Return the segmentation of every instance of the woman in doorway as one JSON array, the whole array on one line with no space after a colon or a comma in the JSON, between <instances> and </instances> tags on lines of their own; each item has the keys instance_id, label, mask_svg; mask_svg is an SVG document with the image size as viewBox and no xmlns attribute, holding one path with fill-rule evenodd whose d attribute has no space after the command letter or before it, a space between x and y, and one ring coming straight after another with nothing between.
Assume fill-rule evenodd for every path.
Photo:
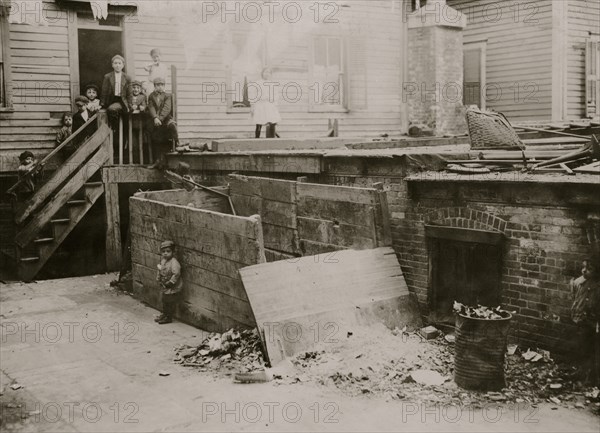
<instances>
[{"instance_id":1,"label":"woman in doorway","mask_svg":"<svg viewBox=\"0 0 600 433\"><path fill-rule=\"evenodd\" d=\"M271 79L272 75L272 71L270 67L264 67L261 74L262 80L256 84L260 91L257 96L256 101L251 108L251 112L254 124L256 125L255 134L255 138L260 138L262 125L266 125L266 138L274 138L277 136L276 131L276 125L282 120L278 109L276 105L277 99L278 86Z\"/></svg>"}]
</instances>

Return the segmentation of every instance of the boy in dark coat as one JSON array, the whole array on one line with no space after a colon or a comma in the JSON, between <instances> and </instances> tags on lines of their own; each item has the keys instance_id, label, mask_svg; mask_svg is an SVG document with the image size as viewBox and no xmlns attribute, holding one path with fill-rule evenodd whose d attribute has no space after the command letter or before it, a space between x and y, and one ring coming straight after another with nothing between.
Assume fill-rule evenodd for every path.
<instances>
[{"instance_id":1,"label":"boy in dark coat","mask_svg":"<svg viewBox=\"0 0 600 433\"><path fill-rule=\"evenodd\" d=\"M122 113L128 113L129 109L127 99L129 89L131 81L130 77L122 71L126 62L123 57L119 55L115 55L112 59L112 63L113 71L108 73L104 77L102 87L100 102L103 107L106 107L109 116L113 121L113 127L116 121Z\"/></svg>"},{"instance_id":2,"label":"boy in dark coat","mask_svg":"<svg viewBox=\"0 0 600 433\"><path fill-rule=\"evenodd\" d=\"M156 155L160 155L159 159L154 163L153 168L159 167L165 163L165 155L168 151L163 143L157 143L156 137L158 132L166 132L173 144L171 149L179 145L177 126L172 116L173 112L173 102L172 95L164 91L165 87L165 82L164 78L160 77L154 80L154 84L155 90L150 95L148 99L148 111L150 118L150 122L152 129L153 144L157 144Z\"/></svg>"},{"instance_id":3,"label":"boy in dark coat","mask_svg":"<svg viewBox=\"0 0 600 433\"><path fill-rule=\"evenodd\" d=\"M87 105L89 102L88 98L82 95L75 97L75 103L77 107L78 111L73 116L72 131L75 132L85 124L92 117L92 113L87 109Z\"/></svg>"}]
</instances>

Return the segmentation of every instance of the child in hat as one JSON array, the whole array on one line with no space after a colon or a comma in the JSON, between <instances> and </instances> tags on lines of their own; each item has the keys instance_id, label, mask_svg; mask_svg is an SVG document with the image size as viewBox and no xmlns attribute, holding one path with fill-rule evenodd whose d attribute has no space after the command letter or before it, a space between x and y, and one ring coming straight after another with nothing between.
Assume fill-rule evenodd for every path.
<instances>
[{"instance_id":1,"label":"child in hat","mask_svg":"<svg viewBox=\"0 0 600 433\"><path fill-rule=\"evenodd\" d=\"M145 92L149 95L154 89L154 81L157 77L166 80L168 71L167 70L167 65L161 62L161 51L157 48L151 49L150 55L153 61L152 63L143 68L149 73L148 80L144 84L144 88Z\"/></svg>"},{"instance_id":2,"label":"child in hat","mask_svg":"<svg viewBox=\"0 0 600 433\"><path fill-rule=\"evenodd\" d=\"M17 192L17 199L20 201L30 198L34 193L37 180L37 175L40 168L41 170L41 165L36 166L37 162L32 152L28 151L24 151L19 156L18 178L21 183Z\"/></svg>"},{"instance_id":3,"label":"child in hat","mask_svg":"<svg viewBox=\"0 0 600 433\"><path fill-rule=\"evenodd\" d=\"M131 82L131 94L129 98L129 105L131 108L133 114L137 114L142 113L146 110L147 102L147 98L142 92L142 83L137 80Z\"/></svg>"},{"instance_id":4,"label":"child in hat","mask_svg":"<svg viewBox=\"0 0 600 433\"><path fill-rule=\"evenodd\" d=\"M87 107L90 101L86 96L80 95L75 98L75 103L77 107L78 111L73 116L73 123L72 128L75 133L79 128L80 128L92 117L92 113L88 109Z\"/></svg>"},{"instance_id":5,"label":"child in hat","mask_svg":"<svg viewBox=\"0 0 600 433\"><path fill-rule=\"evenodd\" d=\"M155 90L150 95L148 99L148 109L152 130L153 139L152 144L157 147L154 154L160 157L153 165L153 168L161 167L165 162L165 154L169 151L160 139L157 140L156 133L164 133L170 138L173 143L172 148L178 147L179 143L177 125L173 117L173 99L171 94L164 91L165 87L165 80L162 78L155 78L154 85Z\"/></svg>"},{"instance_id":6,"label":"child in hat","mask_svg":"<svg viewBox=\"0 0 600 433\"><path fill-rule=\"evenodd\" d=\"M85 88L85 95L89 101L87 105L87 108L90 113L94 114L101 109L101 104L98 98L98 87L94 84L88 84Z\"/></svg>"},{"instance_id":7,"label":"child in hat","mask_svg":"<svg viewBox=\"0 0 600 433\"><path fill-rule=\"evenodd\" d=\"M182 289L181 271L181 267L178 261L174 256L174 242L167 240L161 243L160 247L161 261L157 266L158 270L157 276L157 280L160 284L162 296L162 305L163 313L154 320L158 323L161 324L171 323L176 307L179 302Z\"/></svg>"}]
</instances>

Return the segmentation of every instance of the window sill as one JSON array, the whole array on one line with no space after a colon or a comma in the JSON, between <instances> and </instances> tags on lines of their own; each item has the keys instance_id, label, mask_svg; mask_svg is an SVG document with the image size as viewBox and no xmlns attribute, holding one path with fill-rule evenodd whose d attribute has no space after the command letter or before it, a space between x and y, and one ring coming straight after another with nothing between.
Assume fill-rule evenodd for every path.
<instances>
[{"instance_id":1,"label":"window sill","mask_svg":"<svg viewBox=\"0 0 600 433\"><path fill-rule=\"evenodd\" d=\"M310 106L308 111L312 113L312 112L317 113L348 113L350 110L344 107L340 106L330 106L324 105L322 106Z\"/></svg>"}]
</instances>

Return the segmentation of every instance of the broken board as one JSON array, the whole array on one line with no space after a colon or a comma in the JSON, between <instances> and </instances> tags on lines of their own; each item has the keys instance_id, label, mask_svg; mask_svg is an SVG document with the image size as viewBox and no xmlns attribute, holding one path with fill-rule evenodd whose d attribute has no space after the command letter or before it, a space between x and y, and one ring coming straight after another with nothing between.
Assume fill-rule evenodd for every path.
<instances>
[{"instance_id":1,"label":"broken board","mask_svg":"<svg viewBox=\"0 0 600 433\"><path fill-rule=\"evenodd\" d=\"M272 365L296 354L348 338L354 327L382 323L391 329L405 327L415 329L422 326L416 298L409 292L394 250L388 246L375 249L358 251L346 250L312 256L250 266L239 270L263 343L266 355Z\"/></svg>"}]
</instances>

